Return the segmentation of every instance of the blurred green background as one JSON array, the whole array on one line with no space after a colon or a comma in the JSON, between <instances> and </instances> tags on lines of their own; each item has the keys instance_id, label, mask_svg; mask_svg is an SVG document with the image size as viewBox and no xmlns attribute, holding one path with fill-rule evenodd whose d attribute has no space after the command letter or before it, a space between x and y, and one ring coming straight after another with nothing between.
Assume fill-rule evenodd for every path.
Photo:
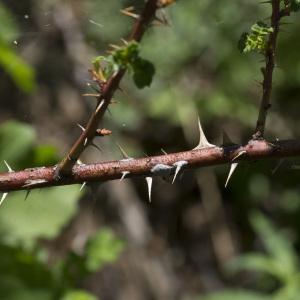
<instances>
[{"instance_id":1,"label":"blurred green background","mask_svg":"<svg viewBox=\"0 0 300 300\"><path fill-rule=\"evenodd\" d=\"M126 180L93 185L80 191L78 185L33 191L28 195L24 192L10 193L0 208L0 299L14 300L33 299L91 300L96 299L215 300L298 299L300 291L299 249L300 245L300 162L297 158L280 161L241 163L226 189L224 185L230 166L211 167L187 172L174 185L155 178L152 203L148 203L146 184L143 179ZM211 143L221 145L223 130L237 143L246 142L253 133L259 106L262 57L257 54L242 55L237 48L238 38L258 20L268 21L271 8L256 1L238 1L178 0L176 4L159 13L170 22L168 26L151 26L141 45L141 56L153 63L157 72L151 87L138 90L128 74L122 83L123 93L119 91L101 125L113 131L113 135L96 141L103 151L88 149L81 158L86 163L121 158L116 142L120 144L131 157L160 154L162 147L167 153L192 149L198 142L197 118L199 114L205 133ZM56 164L80 134L77 123L84 125L93 109L96 100L81 95L92 91L88 70L96 56L105 54L109 44L118 44L129 35L134 20L119 14L122 8L134 6L138 13L145 1L95 0L31 0L15 1L0 1L0 170L5 171L4 159L15 169ZM299 13L287 18L280 34L272 100L273 104L268 117L266 139L300 138L299 114L300 76Z\"/></svg>"}]
</instances>

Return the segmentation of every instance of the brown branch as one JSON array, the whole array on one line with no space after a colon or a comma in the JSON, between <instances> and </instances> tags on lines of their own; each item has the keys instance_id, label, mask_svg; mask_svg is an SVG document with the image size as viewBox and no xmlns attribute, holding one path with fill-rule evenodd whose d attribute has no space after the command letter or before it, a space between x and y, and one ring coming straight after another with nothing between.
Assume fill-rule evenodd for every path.
<instances>
[{"instance_id":1,"label":"brown branch","mask_svg":"<svg viewBox=\"0 0 300 300\"><path fill-rule=\"evenodd\" d=\"M61 175L71 175L73 167L76 163L82 153L85 149L93 140L99 123L111 102L112 97L114 93L119 87L120 82L124 75L126 71L125 69L121 69L113 75L102 88L102 92L98 99L97 104L95 110L92 114L84 130L80 136L76 141L69 152L63 159L57 168L56 173L57 178ZM130 40L140 41L147 27L155 15L156 10L159 8L158 0L148 0L141 14L135 24L132 32L130 36Z\"/></svg>"},{"instance_id":2,"label":"brown branch","mask_svg":"<svg viewBox=\"0 0 300 300\"><path fill-rule=\"evenodd\" d=\"M264 134L267 114L271 106L271 99L272 87L273 75L275 64L275 58L277 42L278 35L279 31L281 15L280 4L280 0L271 0L272 7L271 26L273 29L273 31L270 35L267 43L267 47L265 53L265 57L266 61L265 68L262 69L263 77L263 92L256 128L253 137L255 139L263 138Z\"/></svg>"},{"instance_id":3,"label":"brown branch","mask_svg":"<svg viewBox=\"0 0 300 300\"><path fill-rule=\"evenodd\" d=\"M21 171L4 173L0 174L0 191L4 192L8 192L16 190L29 190L37 188L65 185L87 182L104 182L109 180L120 179L126 171L126 178L131 177L160 176L173 175L179 162L183 162L183 169L185 169L231 163L237 155L243 152L246 152L238 157L237 161L252 161L270 158L277 158L295 156L300 156L300 140L277 141L273 143L269 143L264 140L251 140L245 145L235 145L223 147L211 147L183 152L135 159L125 159L118 161L111 161L87 165L83 164L74 166L71 176L58 178L55 176L57 166L28 169Z\"/></svg>"}]
</instances>

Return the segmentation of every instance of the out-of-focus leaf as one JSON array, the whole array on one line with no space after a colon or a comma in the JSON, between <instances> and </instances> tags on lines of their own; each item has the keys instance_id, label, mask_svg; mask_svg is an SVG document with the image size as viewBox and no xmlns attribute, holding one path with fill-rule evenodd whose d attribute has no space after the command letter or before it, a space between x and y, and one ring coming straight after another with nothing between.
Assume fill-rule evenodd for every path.
<instances>
[{"instance_id":1,"label":"out-of-focus leaf","mask_svg":"<svg viewBox=\"0 0 300 300\"><path fill-rule=\"evenodd\" d=\"M97 271L103 264L113 262L118 258L120 253L124 247L124 242L115 236L111 230L107 229L101 229L88 243L86 249L86 268L91 272Z\"/></svg>"},{"instance_id":2,"label":"out-of-focus leaf","mask_svg":"<svg viewBox=\"0 0 300 300\"><path fill-rule=\"evenodd\" d=\"M252 253L252 254L243 255L235 259L231 262L227 266L229 270L233 272L242 271L249 271L262 272L273 276L279 279L283 279L281 277L282 275L281 270L274 259L270 257L264 255Z\"/></svg>"},{"instance_id":3,"label":"out-of-focus leaf","mask_svg":"<svg viewBox=\"0 0 300 300\"><path fill-rule=\"evenodd\" d=\"M0 18L1 22L0 31L0 43L2 42L7 43L7 44L12 42L17 36L19 31L17 27L15 22L13 21L13 17L5 6L1 3L0 4Z\"/></svg>"},{"instance_id":4,"label":"out-of-focus leaf","mask_svg":"<svg viewBox=\"0 0 300 300\"><path fill-rule=\"evenodd\" d=\"M21 244L30 247L34 246L37 238L53 238L59 233L62 228L70 219L76 211L76 204L80 194L78 186L66 186L64 187L59 187L32 191L27 200L28 201L24 201L25 196L25 192L16 192L9 194L5 203L1 206L0 213L0 231L2 234L2 240L11 245Z\"/></svg>"},{"instance_id":5,"label":"out-of-focus leaf","mask_svg":"<svg viewBox=\"0 0 300 300\"><path fill-rule=\"evenodd\" d=\"M272 257L277 266L278 270L281 274L281 278L289 278L297 273L298 261L297 256L293 249L291 242L281 233L277 231L267 219L262 215L258 213L254 213L251 217L251 221L252 225L264 244L268 252Z\"/></svg>"},{"instance_id":6,"label":"out-of-focus leaf","mask_svg":"<svg viewBox=\"0 0 300 300\"><path fill-rule=\"evenodd\" d=\"M73 291L68 291L62 298L61 300L96 300L99 299L92 294L87 292L88 291L80 290L71 290Z\"/></svg>"},{"instance_id":7,"label":"out-of-focus leaf","mask_svg":"<svg viewBox=\"0 0 300 300\"><path fill-rule=\"evenodd\" d=\"M20 163L28 154L32 149L35 138L35 133L31 126L21 123L13 121L9 121L0 126L0 165L2 165L3 160L6 160L14 169L14 165ZM5 165L0 169L7 171Z\"/></svg>"},{"instance_id":8,"label":"out-of-focus leaf","mask_svg":"<svg viewBox=\"0 0 300 300\"><path fill-rule=\"evenodd\" d=\"M34 254L27 252L23 249L17 246L15 247L0 245L0 254L1 258L0 263L0 274L1 272L0 289L1 299L13 300L34 299L39 299L46 300L50 299L53 292L53 282L50 271L44 264L40 262Z\"/></svg>"},{"instance_id":9,"label":"out-of-focus leaf","mask_svg":"<svg viewBox=\"0 0 300 300\"><path fill-rule=\"evenodd\" d=\"M17 86L22 90L27 93L32 92L35 88L35 74L34 69L30 66L10 48L0 43L0 65L10 76L14 81Z\"/></svg>"},{"instance_id":10,"label":"out-of-focus leaf","mask_svg":"<svg viewBox=\"0 0 300 300\"><path fill-rule=\"evenodd\" d=\"M240 290L226 290L224 291L210 294L206 296L203 296L196 299L198 300L270 300L273 298L257 293L248 291Z\"/></svg>"},{"instance_id":11,"label":"out-of-focus leaf","mask_svg":"<svg viewBox=\"0 0 300 300\"><path fill-rule=\"evenodd\" d=\"M291 0L291 10L295 12L298 12L300 9L300 0Z\"/></svg>"},{"instance_id":12,"label":"out-of-focus leaf","mask_svg":"<svg viewBox=\"0 0 300 300\"><path fill-rule=\"evenodd\" d=\"M35 167L42 166L47 166L55 164L58 161L58 157L57 153L56 148L50 145L39 145L34 148L34 165Z\"/></svg>"}]
</instances>

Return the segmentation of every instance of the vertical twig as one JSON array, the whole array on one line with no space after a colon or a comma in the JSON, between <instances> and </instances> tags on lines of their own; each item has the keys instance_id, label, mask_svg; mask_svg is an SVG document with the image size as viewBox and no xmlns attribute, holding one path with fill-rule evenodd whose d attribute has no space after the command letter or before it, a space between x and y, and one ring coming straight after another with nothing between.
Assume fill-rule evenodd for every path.
<instances>
[{"instance_id":1,"label":"vertical twig","mask_svg":"<svg viewBox=\"0 0 300 300\"><path fill-rule=\"evenodd\" d=\"M262 68L263 78L263 93L260 107L259 114L256 127L253 137L255 139L263 138L264 134L267 114L271 106L271 99L272 89L273 75L275 64L275 60L277 41L280 25L280 20L282 16L280 8L280 0L271 0L272 9L271 24L273 31L270 35L267 43L267 47L265 53L266 64L264 68Z\"/></svg>"}]
</instances>

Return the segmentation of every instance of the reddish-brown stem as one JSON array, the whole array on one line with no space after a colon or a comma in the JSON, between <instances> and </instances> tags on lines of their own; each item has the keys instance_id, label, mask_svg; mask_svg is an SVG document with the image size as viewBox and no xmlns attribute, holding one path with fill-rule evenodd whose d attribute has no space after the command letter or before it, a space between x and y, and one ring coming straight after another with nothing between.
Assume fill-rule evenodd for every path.
<instances>
[{"instance_id":1,"label":"reddish-brown stem","mask_svg":"<svg viewBox=\"0 0 300 300\"><path fill-rule=\"evenodd\" d=\"M300 140L276 141L270 144L264 140L253 140L244 145L235 145L223 147L209 147L201 149L143 158L133 159L128 159L117 161L111 161L100 163L87 165L83 164L74 166L72 174L67 177L55 178L56 166L28 169L21 171L4 173L0 174L0 191L4 192L8 192L16 190L23 190L80 183L102 182L121 178L126 171L126 177L161 176L166 174L159 173L166 167L169 168L170 175L174 174L176 163L184 161L184 168L187 169L206 166L210 166L229 163L233 161L238 154L244 152L244 154L238 157L237 161L252 161L270 158L277 158L295 156L300 156Z\"/></svg>"},{"instance_id":2,"label":"reddish-brown stem","mask_svg":"<svg viewBox=\"0 0 300 300\"><path fill-rule=\"evenodd\" d=\"M265 129L266 119L268 111L271 106L271 97L272 89L273 75L275 64L275 59L277 40L279 31L281 14L280 5L280 0L272 0L272 9L271 24L273 31L270 35L267 43L267 47L265 53L265 57L266 61L265 68L262 69L263 73L263 93L260 106L259 114L256 127L255 132L253 136L254 139L263 138Z\"/></svg>"},{"instance_id":3,"label":"reddish-brown stem","mask_svg":"<svg viewBox=\"0 0 300 300\"><path fill-rule=\"evenodd\" d=\"M114 92L118 89L120 82L124 75L126 71L125 69L121 69L111 77L104 86L101 94L98 100L97 105L88 122L85 129L67 154L60 163L56 171L56 177L67 175L71 175L73 167L76 163L82 153L85 149L93 140L99 123L107 109L111 101ZM153 18L158 7L158 0L148 0L145 5L144 9L135 24L132 32L130 36L130 40L140 41L147 27Z\"/></svg>"}]
</instances>

